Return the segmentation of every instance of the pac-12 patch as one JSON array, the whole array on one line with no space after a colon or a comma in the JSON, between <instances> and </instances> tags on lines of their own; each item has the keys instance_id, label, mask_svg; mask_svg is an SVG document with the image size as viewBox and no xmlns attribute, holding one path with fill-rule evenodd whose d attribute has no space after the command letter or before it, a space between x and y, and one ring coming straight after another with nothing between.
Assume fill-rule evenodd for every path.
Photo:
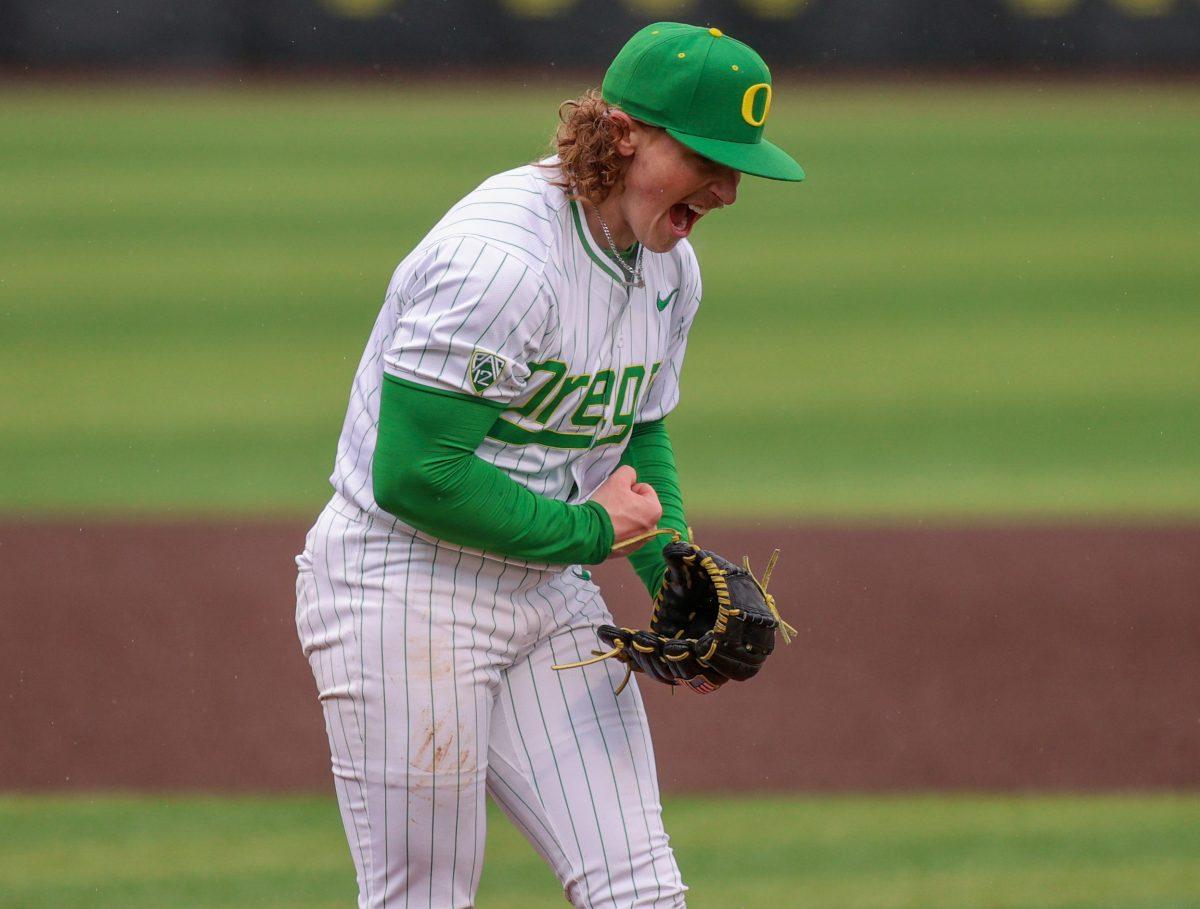
<instances>
[{"instance_id":1,"label":"pac-12 patch","mask_svg":"<svg viewBox=\"0 0 1200 909\"><path fill-rule=\"evenodd\" d=\"M497 381L506 365L506 360L496 354L476 348L472 354L469 369L471 382L476 391L481 393L491 386Z\"/></svg>"}]
</instances>

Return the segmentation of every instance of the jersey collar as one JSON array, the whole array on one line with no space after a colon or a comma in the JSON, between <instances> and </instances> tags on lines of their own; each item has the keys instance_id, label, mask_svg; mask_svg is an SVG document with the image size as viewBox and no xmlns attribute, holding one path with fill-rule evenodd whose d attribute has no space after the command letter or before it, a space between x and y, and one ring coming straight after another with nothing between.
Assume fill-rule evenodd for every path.
<instances>
[{"instance_id":1,"label":"jersey collar","mask_svg":"<svg viewBox=\"0 0 1200 909\"><path fill-rule=\"evenodd\" d=\"M617 272L615 264L611 260L611 254L599 247L587 227L585 219L576 200L569 200L571 212L577 235L585 251L592 261L614 281L618 283L623 283L623 279Z\"/></svg>"}]
</instances>

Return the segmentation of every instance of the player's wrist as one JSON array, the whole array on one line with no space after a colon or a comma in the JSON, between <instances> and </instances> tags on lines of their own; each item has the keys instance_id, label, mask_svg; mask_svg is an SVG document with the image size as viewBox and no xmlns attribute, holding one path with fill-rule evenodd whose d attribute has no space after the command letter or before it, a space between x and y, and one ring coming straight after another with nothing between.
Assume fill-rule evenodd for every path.
<instances>
[{"instance_id":1,"label":"player's wrist","mask_svg":"<svg viewBox=\"0 0 1200 909\"><path fill-rule=\"evenodd\" d=\"M585 560L583 564L600 564L608 558L616 541L611 517L602 504L590 499L581 506L593 513L596 532L596 548L591 552L591 557Z\"/></svg>"}]
</instances>

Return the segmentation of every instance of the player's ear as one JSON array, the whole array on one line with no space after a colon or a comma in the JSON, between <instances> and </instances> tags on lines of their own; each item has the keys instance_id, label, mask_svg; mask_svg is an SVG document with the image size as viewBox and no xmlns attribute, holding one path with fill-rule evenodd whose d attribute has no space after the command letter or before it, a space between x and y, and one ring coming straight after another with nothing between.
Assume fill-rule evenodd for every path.
<instances>
[{"instance_id":1,"label":"player's ear","mask_svg":"<svg viewBox=\"0 0 1200 909\"><path fill-rule=\"evenodd\" d=\"M617 152L623 157L632 157L640 140L640 135L645 127L621 110L611 109L607 115L617 128L617 136L615 146Z\"/></svg>"}]
</instances>

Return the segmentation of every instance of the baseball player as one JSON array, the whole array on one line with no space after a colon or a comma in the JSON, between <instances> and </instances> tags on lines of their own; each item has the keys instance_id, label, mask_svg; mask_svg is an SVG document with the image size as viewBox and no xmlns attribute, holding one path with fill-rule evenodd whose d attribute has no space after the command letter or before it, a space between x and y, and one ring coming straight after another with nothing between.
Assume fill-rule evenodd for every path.
<instances>
[{"instance_id":1,"label":"baseball player","mask_svg":"<svg viewBox=\"0 0 1200 909\"><path fill-rule=\"evenodd\" d=\"M610 614L585 566L627 554L652 595L663 585L665 537L622 546L658 528L687 529L665 417L676 404L687 336L702 295L699 269L687 237L706 213L734 203L742 173L796 182L804 172L788 155L761 137L773 99L769 70L755 51L715 29L659 22L636 33L616 57L597 91L562 105L554 157L493 176L456 204L397 267L356 374L331 479L334 492L298 555L297 628L323 704L335 787L356 871L362 909L472 906L481 872L486 790L553 869L574 907L680 907L686 892L664 830L650 736L636 683L619 695L623 667L613 659L558 673L551 666L587 660Z\"/></svg>"}]
</instances>

